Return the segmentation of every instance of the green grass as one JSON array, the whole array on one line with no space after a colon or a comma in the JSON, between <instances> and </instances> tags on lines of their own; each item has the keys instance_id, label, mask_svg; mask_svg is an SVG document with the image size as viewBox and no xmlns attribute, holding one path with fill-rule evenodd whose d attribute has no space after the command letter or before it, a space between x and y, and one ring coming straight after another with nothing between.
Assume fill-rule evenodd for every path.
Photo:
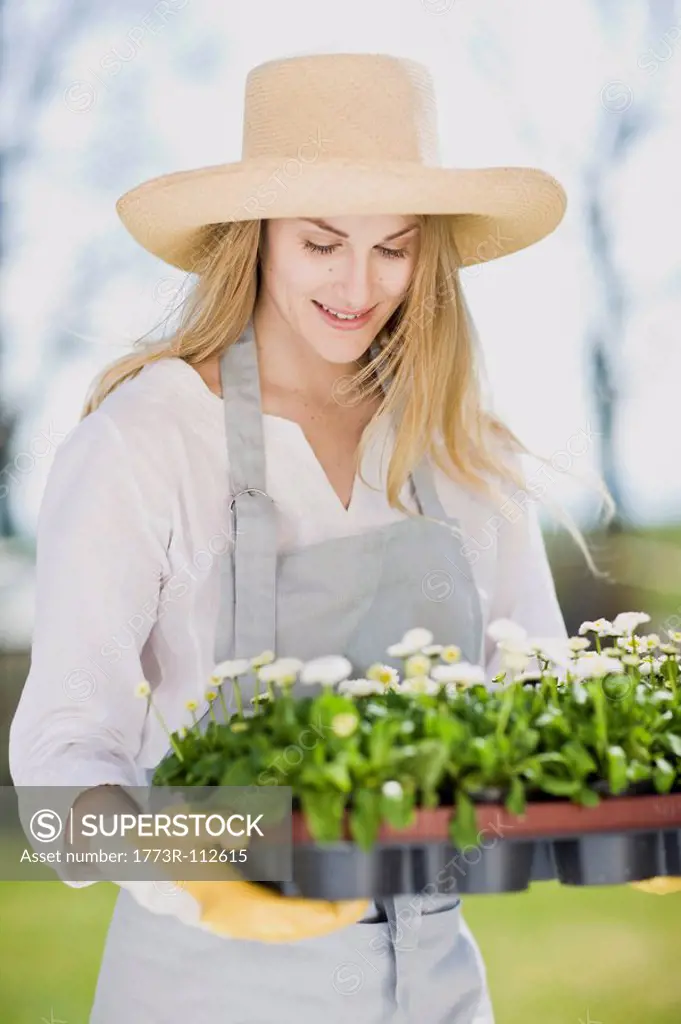
<instances>
[{"instance_id":1,"label":"green grass","mask_svg":"<svg viewBox=\"0 0 681 1024\"><path fill-rule=\"evenodd\" d=\"M681 912L681 893L664 896L647 895L628 888L570 888L544 882L519 895L467 897L464 912L486 958L498 1024L587 1024L587 1009L593 1024L677 1024L681 1017L681 973L678 964ZM114 886L104 882L76 891L57 881L22 883L0 882L0 1019L3 1024L41 1024L52 1019L70 1024L86 1024L106 933L117 891Z\"/></svg>"}]
</instances>

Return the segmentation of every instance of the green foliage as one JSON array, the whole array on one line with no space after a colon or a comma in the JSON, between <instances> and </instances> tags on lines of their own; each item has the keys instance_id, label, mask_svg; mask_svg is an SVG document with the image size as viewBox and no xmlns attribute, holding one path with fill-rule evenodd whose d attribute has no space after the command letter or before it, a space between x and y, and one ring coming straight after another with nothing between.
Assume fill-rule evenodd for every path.
<instances>
[{"instance_id":1,"label":"green foliage","mask_svg":"<svg viewBox=\"0 0 681 1024\"><path fill-rule=\"evenodd\" d=\"M619 795L632 789L668 794L681 780L681 705L678 688L667 673L641 677L637 673L578 682L560 681L547 674L537 683L516 681L491 691L481 684L459 689L442 686L438 695L414 694L387 689L385 694L349 698L327 687L320 695L295 697L286 689L244 718L234 715L226 725L211 722L205 733L174 734L177 749L158 766L153 784L165 786L289 786L315 840L329 843L342 838L346 814L351 836L365 850L374 844L382 823L401 829L413 822L416 808L451 807L450 837L459 846L477 843L475 803L493 792L511 814L523 814L527 799L559 798L594 807L603 794ZM357 726L339 730L335 723L348 721L347 716L356 716Z\"/></svg>"}]
</instances>

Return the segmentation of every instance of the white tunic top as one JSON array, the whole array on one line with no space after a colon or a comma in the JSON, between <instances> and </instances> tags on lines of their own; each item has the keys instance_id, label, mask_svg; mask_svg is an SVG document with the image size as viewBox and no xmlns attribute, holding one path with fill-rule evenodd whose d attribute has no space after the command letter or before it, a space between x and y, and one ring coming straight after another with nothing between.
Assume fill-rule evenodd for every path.
<instances>
[{"instance_id":1,"label":"white tunic top","mask_svg":"<svg viewBox=\"0 0 681 1024\"><path fill-rule=\"evenodd\" d=\"M219 555L230 542L228 467L222 399L212 393L197 372L180 358L171 358L149 365L109 395L100 407L73 428L56 452L42 500L37 530L36 605L30 669L10 731L9 760L14 785L96 786L101 784L144 785L142 771L155 767L169 746L156 714L134 692L143 677L151 683L155 705L171 731L192 723L184 702L199 699L198 715L206 708L201 696L212 670L219 587ZM522 501L522 491L500 509L483 503L436 469L436 486L446 514L458 517L467 536L466 555L483 607L483 628L496 617L512 618L537 636L565 636L565 630L543 544L536 506ZM393 430L384 427L385 453L377 436L362 467L369 486L357 479L350 508L345 511L298 424L266 413L264 422L268 491L279 509L279 547L284 550L370 529L403 517L389 506L380 483L385 480ZM434 600L458 570L453 566L425 574L424 586L432 587ZM487 642L486 668L489 679L499 668L494 644ZM415 508L407 485L401 499L410 510Z\"/></svg>"}]
</instances>

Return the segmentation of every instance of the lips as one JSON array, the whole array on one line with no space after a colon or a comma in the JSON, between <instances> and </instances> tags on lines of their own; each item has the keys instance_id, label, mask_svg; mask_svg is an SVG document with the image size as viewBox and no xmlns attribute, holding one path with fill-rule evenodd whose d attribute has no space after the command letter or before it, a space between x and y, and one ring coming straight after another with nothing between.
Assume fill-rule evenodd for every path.
<instances>
[{"instance_id":1,"label":"lips","mask_svg":"<svg viewBox=\"0 0 681 1024\"><path fill-rule=\"evenodd\" d=\"M344 313L340 310L331 312L331 307L326 307L316 300L311 300L326 322L339 329L355 329L366 324L371 317L374 307L372 307L358 315L336 315L336 313Z\"/></svg>"}]
</instances>

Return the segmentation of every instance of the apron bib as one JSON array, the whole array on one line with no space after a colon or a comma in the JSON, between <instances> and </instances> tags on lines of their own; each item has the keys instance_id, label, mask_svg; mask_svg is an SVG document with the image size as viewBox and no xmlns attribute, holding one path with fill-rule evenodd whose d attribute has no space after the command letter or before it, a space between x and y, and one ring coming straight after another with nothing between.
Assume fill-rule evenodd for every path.
<instances>
[{"instance_id":1,"label":"apron bib","mask_svg":"<svg viewBox=\"0 0 681 1024\"><path fill-rule=\"evenodd\" d=\"M342 1024L351 1013L363 1024L425 1020L432 1024L494 1024L481 957L461 915L459 896L396 897L374 902L364 920L331 935L282 946L226 939L147 910L121 889L110 926L90 1024L186 1024L270 1024L273 1019L289 1024ZM267 649L304 660L329 654L345 654L358 677L376 660L399 667L384 651L415 625L432 630L435 643L458 644L466 661L482 662L484 640L479 596L465 564L458 520L444 514L426 458L413 471L409 482L420 514L364 533L327 540L285 554L277 551L276 508L266 489L266 470L257 351L251 323L239 340L224 351L220 363L229 462L233 549L224 553L220 567L220 606L214 661L254 656ZM429 574L453 566L460 571L441 599L429 597ZM253 694L253 682L248 676L240 681L245 705ZM198 723L203 730L211 719L207 710ZM212 710L222 718L218 701Z\"/></svg>"}]
</instances>

